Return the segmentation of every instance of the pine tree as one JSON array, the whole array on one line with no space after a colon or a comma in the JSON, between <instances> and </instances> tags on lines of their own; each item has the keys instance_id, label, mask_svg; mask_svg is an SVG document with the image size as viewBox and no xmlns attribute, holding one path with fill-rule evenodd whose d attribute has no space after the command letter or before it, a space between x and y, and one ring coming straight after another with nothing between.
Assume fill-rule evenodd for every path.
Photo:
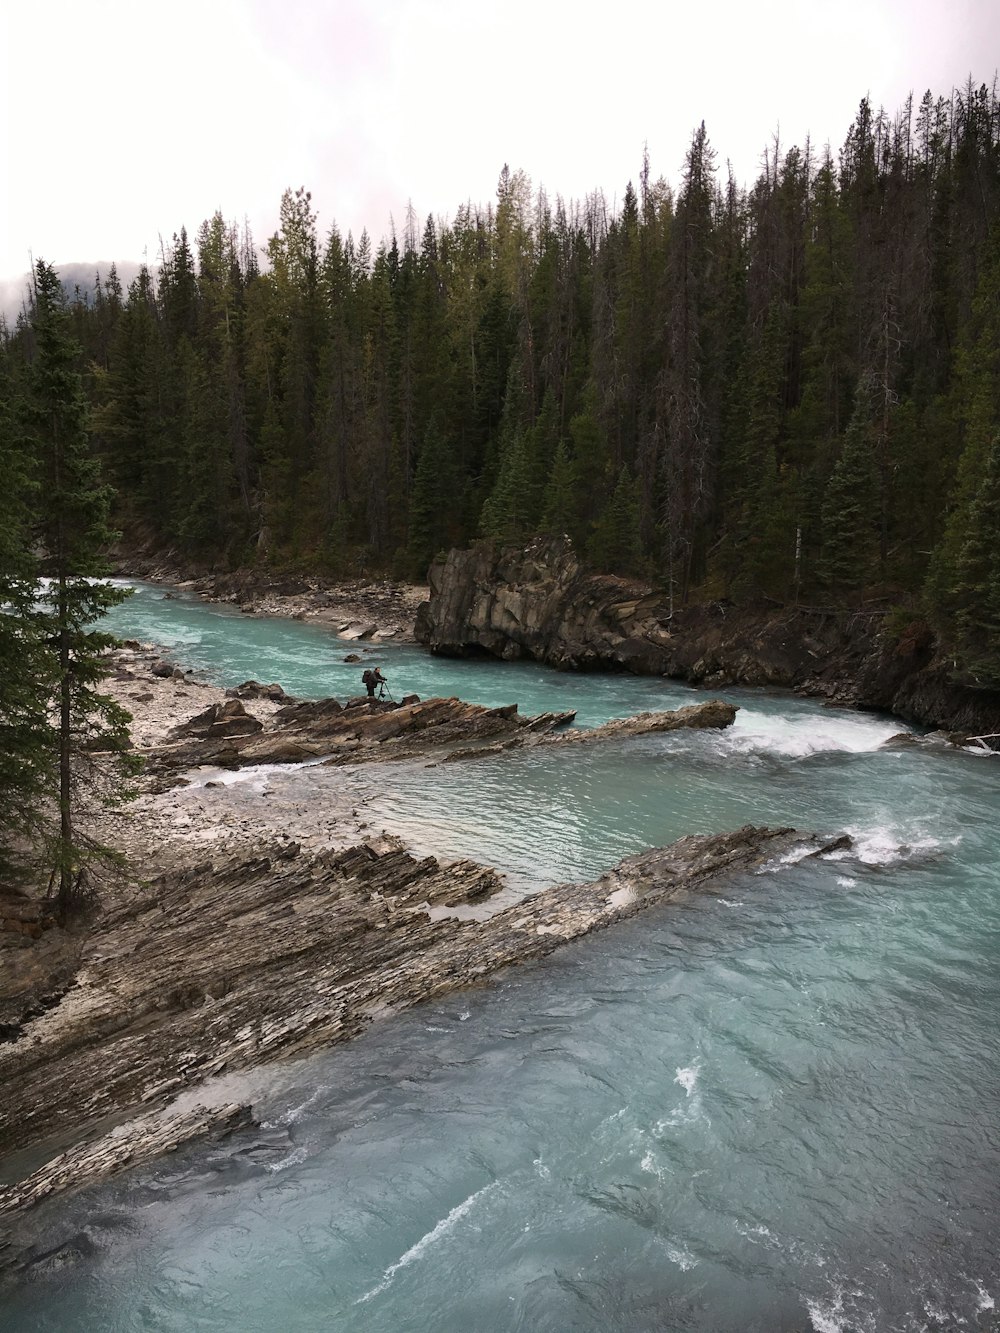
<instances>
[{"instance_id":1,"label":"pine tree","mask_svg":"<svg viewBox=\"0 0 1000 1333\"><path fill-rule=\"evenodd\" d=\"M872 385L862 382L850 425L846 434L841 455L834 468L826 489L822 509L822 569L825 580L835 593L844 593L862 588L870 576L876 551L876 477L871 443Z\"/></svg>"},{"instance_id":2,"label":"pine tree","mask_svg":"<svg viewBox=\"0 0 1000 1333\"><path fill-rule=\"evenodd\" d=\"M63 914L87 898L94 863L116 858L112 850L95 843L78 825L77 817L84 789L94 790L93 771L82 781L88 752L99 748L122 752L127 745L129 714L97 689L106 672L100 655L115 642L113 637L90 627L111 608L125 599L127 592L95 580L107 571L102 552L113 537L108 525L110 490L102 484L99 466L89 451L88 412L77 367L79 348L72 339L59 278L53 268L40 260L35 265L32 356L27 375L26 432L40 468L40 488L35 537L44 552L42 569L49 577L36 618L50 648L55 678L54 706L58 747L58 827L49 850L53 881L58 884L58 905ZM124 794L124 787L113 783L105 798L113 802Z\"/></svg>"},{"instance_id":3,"label":"pine tree","mask_svg":"<svg viewBox=\"0 0 1000 1333\"><path fill-rule=\"evenodd\" d=\"M36 561L30 552L31 507L38 497L31 462L13 410L13 387L4 362L0 362L0 496L0 883L20 876L27 850L40 839L45 822L46 800L53 788L55 744L48 711L52 682L52 666L35 612L37 593Z\"/></svg>"},{"instance_id":4,"label":"pine tree","mask_svg":"<svg viewBox=\"0 0 1000 1333\"><path fill-rule=\"evenodd\" d=\"M1000 432L993 439L980 485L968 512L966 537L959 554L952 603L957 651L963 668L972 674L978 684L1000 687Z\"/></svg>"}]
</instances>

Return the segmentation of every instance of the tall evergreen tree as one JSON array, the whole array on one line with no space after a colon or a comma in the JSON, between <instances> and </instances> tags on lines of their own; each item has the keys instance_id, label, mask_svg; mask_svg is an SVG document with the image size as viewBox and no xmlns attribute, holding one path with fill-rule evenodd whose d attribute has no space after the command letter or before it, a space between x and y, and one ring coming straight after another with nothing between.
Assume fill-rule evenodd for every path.
<instances>
[{"instance_id":1,"label":"tall evergreen tree","mask_svg":"<svg viewBox=\"0 0 1000 1333\"><path fill-rule=\"evenodd\" d=\"M4 356L0 360L0 473L5 481L0 489L0 883L19 877L26 854L42 837L55 770L55 746L49 711L53 679L52 664L36 614L37 566L31 551L31 515L38 496L34 470L13 405L13 386Z\"/></svg>"},{"instance_id":2,"label":"tall evergreen tree","mask_svg":"<svg viewBox=\"0 0 1000 1333\"><path fill-rule=\"evenodd\" d=\"M1000 432L992 442L978 491L969 509L966 536L959 553L951 606L954 629L952 636L964 673L973 677L976 683L996 688L1000 685Z\"/></svg>"},{"instance_id":3,"label":"tall evergreen tree","mask_svg":"<svg viewBox=\"0 0 1000 1333\"><path fill-rule=\"evenodd\" d=\"M96 860L113 858L114 852L92 841L76 819L84 789L93 791L93 781L84 784L82 770L88 751L100 748L121 752L127 746L129 715L98 687L106 672L100 656L114 641L113 637L92 627L109 609L124 600L128 592L96 580L107 571L103 552L112 538L108 520L111 492L101 481L99 465L89 452L88 410L78 369L79 348L71 337L61 285L55 270L40 259L35 266L31 361L26 375L25 426L32 453L38 459L41 485L34 535L43 553L42 570L49 576L36 618L51 650L55 680L54 703L58 752L58 824L49 852L60 911L72 909L89 892L91 871ZM112 785L107 799L118 799L123 788Z\"/></svg>"},{"instance_id":4,"label":"tall evergreen tree","mask_svg":"<svg viewBox=\"0 0 1000 1333\"><path fill-rule=\"evenodd\" d=\"M822 568L825 581L834 592L843 594L862 588L871 577L876 550L876 517L877 511L876 478L872 447L873 386L863 383L859 388L858 399L843 445L843 449L830 478L822 506Z\"/></svg>"}]
</instances>

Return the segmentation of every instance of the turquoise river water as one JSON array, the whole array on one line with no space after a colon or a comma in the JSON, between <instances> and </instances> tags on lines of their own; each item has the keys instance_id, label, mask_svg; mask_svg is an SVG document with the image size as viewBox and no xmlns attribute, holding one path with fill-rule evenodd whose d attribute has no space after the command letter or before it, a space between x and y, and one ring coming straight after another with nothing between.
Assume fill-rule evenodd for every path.
<instances>
[{"instance_id":1,"label":"turquoise river water","mask_svg":"<svg viewBox=\"0 0 1000 1333\"><path fill-rule=\"evenodd\" d=\"M622 856L681 836L757 822L854 835L854 848L832 860L779 864L678 906L657 909L470 991L377 1025L355 1044L271 1069L253 1085L260 1128L213 1147L201 1146L55 1205L46 1221L53 1247L73 1238L79 1260L39 1265L35 1278L0 1298L0 1327L8 1333L217 1330L472 1333L682 1330L845 1333L999 1329L1000 1089L1000 759L925 747L885 747L900 723L765 692L723 691L741 707L733 729L508 756L469 765L386 767L376 812L418 850L494 863L520 892L597 874ZM358 693L361 667L342 660L358 647L311 623L256 618L143 585L112 617L116 633L159 643L178 660L226 686L254 676L302 696ZM537 666L445 661L404 645L374 651L395 693L453 694L490 705L517 701L524 713L575 707L580 725L699 699L697 692L663 679L561 675Z\"/></svg>"}]
</instances>

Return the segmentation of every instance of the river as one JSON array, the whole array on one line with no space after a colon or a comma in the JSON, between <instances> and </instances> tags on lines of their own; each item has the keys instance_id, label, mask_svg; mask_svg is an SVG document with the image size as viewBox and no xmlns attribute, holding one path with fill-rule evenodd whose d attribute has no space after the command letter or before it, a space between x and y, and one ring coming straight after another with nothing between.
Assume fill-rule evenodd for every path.
<instances>
[{"instance_id":1,"label":"river","mask_svg":"<svg viewBox=\"0 0 1000 1333\"><path fill-rule=\"evenodd\" d=\"M871 1333L998 1328L1000 889L1000 760L885 741L904 728L895 720L831 709L783 694L721 691L741 708L733 729L510 755L466 765L394 765L379 771L373 812L420 851L496 864L517 893L596 874L624 855L680 836L762 822L854 836L855 847L832 861L792 863L641 916L495 981L376 1026L354 1045L270 1069L253 1083L260 1129L216 1146L203 1145L57 1204L48 1224L57 1255L2 1303L0 1325L11 1333L188 1329L466 1333L549 1330ZM161 644L180 660L226 686L254 676L302 696L357 693L361 668L342 659L358 647L311 623L258 618L142 585L112 616L115 632ZM517 701L524 713L575 707L580 726L704 697L671 681L623 676L566 676L535 666L433 659L415 647L383 646L375 654L395 693L452 694L491 705Z\"/></svg>"}]
</instances>

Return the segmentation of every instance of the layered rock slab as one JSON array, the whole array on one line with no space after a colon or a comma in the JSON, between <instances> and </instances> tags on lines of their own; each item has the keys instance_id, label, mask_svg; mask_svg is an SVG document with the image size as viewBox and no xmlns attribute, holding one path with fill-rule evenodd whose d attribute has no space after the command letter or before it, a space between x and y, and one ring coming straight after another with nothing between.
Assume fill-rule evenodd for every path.
<instances>
[{"instance_id":1,"label":"layered rock slab","mask_svg":"<svg viewBox=\"0 0 1000 1333\"><path fill-rule=\"evenodd\" d=\"M303 762L312 759L341 764L417 758L433 754L440 758L466 757L475 750L486 752L564 740L599 740L684 728L718 728L732 724L737 708L717 701L620 720L586 731L564 732L575 717L574 711L549 712L535 716L520 716L516 704L489 708L453 698L421 700L400 701L354 700L343 706L335 699L295 703L276 711L267 729L244 714L238 699L226 702L173 729L169 743L146 752L149 772L168 781L184 770L199 766L237 768L252 765Z\"/></svg>"},{"instance_id":2,"label":"layered rock slab","mask_svg":"<svg viewBox=\"0 0 1000 1333\"><path fill-rule=\"evenodd\" d=\"M499 968L545 956L560 945L647 908L723 882L727 877L781 857L803 839L792 830L746 827L733 833L683 838L669 847L633 856L592 883L559 885L478 921L432 910L491 898L503 884L494 871L467 861L443 867L435 858L416 859L398 847L357 846L344 853L308 857L289 847L271 856L197 867L165 879L107 918L71 991L56 1008L27 1024L18 1039L0 1047L0 1083L7 1089L0 1111L0 1151L7 1153L74 1125L97 1124L131 1109L159 1107L216 1073L243 1070L357 1036L374 1018L485 980ZM114 1144L102 1151L75 1153L82 1175L77 1179L67 1162L49 1164L24 1182L0 1191L0 1215L10 1215L53 1190L81 1182L89 1170L115 1170ZM140 1160L162 1150L155 1120L148 1136L124 1137L126 1160Z\"/></svg>"},{"instance_id":3,"label":"layered rock slab","mask_svg":"<svg viewBox=\"0 0 1000 1333\"><path fill-rule=\"evenodd\" d=\"M161 777L202 765L232 768L264 764L296 763L319 758L341 763L367 762L378 759L407 758L458 743L477 743L526 734L538 734L570 724L576 715L571 711L522 718L515 705L489 709L454 698L394 702L363 699L351 700L345 705L333 698L291 704L276 711L267 728L241 723L237 713L242 707L238 700L229 701L214 719L204 715L175 730L168 743L147 751L147 769Z\"/></svg>"}]
</instances>

